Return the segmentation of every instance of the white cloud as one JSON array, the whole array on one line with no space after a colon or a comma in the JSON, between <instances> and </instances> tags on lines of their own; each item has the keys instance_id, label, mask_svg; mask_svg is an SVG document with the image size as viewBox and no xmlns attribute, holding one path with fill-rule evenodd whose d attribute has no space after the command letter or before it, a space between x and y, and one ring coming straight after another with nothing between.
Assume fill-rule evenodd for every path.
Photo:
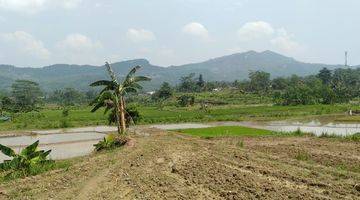
<instances>
[{"instance_id":1,"label":"white cloud","mask_svg":"<svg viewBox=\"0 0 360 200\"><path fill-rule=\"evenodd\" d=\"M193 22L184 26L182 30L183 32L183 33L194 36L199 37L205 40L209 40L210 38L209 33L205 26L197 22Z\"/></svg>"},{"instance_id":2,"label":"white cloud","mask_svg":"<svg viewBox=\"0 0 360 200\"><path fill-rule=\"evenodd\" d=\"M77 7L82 1L83 0L57 0L57 4L67 9L73 9Z\"/></svg>"},{"instance_id":3,"label":"white cloud","mask_svg":"<svg viewBox=\"0 0 360 200\"><path fill-rule=\"evenodd\" d=\"M27 55L36 57L42 59L47 59L49 58L51 53L48 49L44 47L42 41L38 40L28 33L23 31L16 31L12 33L10 33L0 34L0 40L16 50L18 52L24 55Z\"/></svg>"},{"instance_id":4,"label":"white cloud","mask_svg":"<svg viewBox=\"0 0 360 200\"><path fill-rule=\"evenodd\" d=\"M102 48L102 43L98 41L94 41L88 37L84 35L77 33L69 35L65 38L65 39L59 42L58 42L57 46L62 50L67 51L77 52L79 53L83 52L87 52Z\"/></svg>"},{"instance_id":5,"label":"white cloud","mask_svg":"<svg viewBox=\"0 0 360 200\"><path fill-rule=\"evenodd\" d=\"M248 3L249 0L238 0L234 2L233 5L237 7L242 7L247 3Z\"/></svg>"},{"instance_id":6,"label":"white cloud","mask_svg":"<svg viewBox=\"0 0 360 200\"><path fill-rule=\"evenodd\" d=\"M79 33L75 33L67 36L62 40L58 42L55 47L56 55L54 55L55 59L58 62L62 62L82 64L100 64L104 62L105 57L103 53L104 50L103 45L100 41L94 40L87 36Z\"/></svg>"},{"instance_id":7,"label":"white cloud","mask_svg":"<svg viewBox=\"0 0 360 200\"><path fill-rule=\"evenodd\" d=\"M260 39L266 39L272 36L275 32L274 28L269 23L262 21L258 21L254 22L249 22L243 25L238 31L238 35L241 41L248 41Z\"/></svg>"},{"instance_id":8,"label":"white cloud","mask_svg":"<svg viewBox=\"0 0 360 200\"><path fill-rule=\"evenodd\" d=\"M239 39L242 43L242 46L246 46L246 48L253 49L270 49L274 48L279 51L286 53L294 52L301 49L301 45L296 41L294 35L289 33L285 28L275 28L269 23L262 21L256 21L254 22L249 22L244 24L238 31L238 35Z\"/></svg>"},{"instance_id":9,"label":"white cloud","mask_svg":"<svg viewBox=\"0 0 360 200\"><path fill-rule=\"evenodd\" d=\"M297 42L293 40L293 38L294 36L288 33L284 28L281 28L277 30L277 36L270 41L273 45L280 49L284 51L290 51L297 50L300 46Z\"/></svg>"},{"instance_id":10,"label":"white cloud","mask_svg":"<svg viewBox=\"0 0 360 200\"><path fill-rule=\"evenodd\" d=\"M57 8L59 7L67 9L71 9L76 7L83 1L81 0L0 0L0 9L24 13L31 13L31 14L50 8Z\"/></svg>"},{"instance_id":11,"label":"white cloud","mask_svg":"<svg viewBox=\"0 0 360 200\"><path fill-rule=\"evenodd\" d=\"M44 6L46 2L46 0L0 0L0 8L7 10L14 11L21 11L29 13L35 12L39 10L43 9Z\"/></svg>"},{"instance_id":12,"label":"white cloud","mask_svg":"<svg viewBox=\"0 0 360 200\"><path fill-rule=\"evenodd\" d=\"M154 33L148 30L142 29L137 29L131 28L130 30L129 28L125 36L133 42L137 42L135 43L142 42L147 42L156 40Z\"/></svg>"}]
</instances>

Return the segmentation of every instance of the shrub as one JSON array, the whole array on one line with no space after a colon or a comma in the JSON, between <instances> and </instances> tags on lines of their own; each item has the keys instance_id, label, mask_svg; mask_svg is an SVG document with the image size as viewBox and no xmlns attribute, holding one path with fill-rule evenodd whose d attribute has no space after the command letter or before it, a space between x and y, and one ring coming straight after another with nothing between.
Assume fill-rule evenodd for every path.
<instances>
[{"instance_id":1,"label":"shrub","mask_svg":"<svg viewBox=\"0 0 360 200\"><path fill-rule=\"evenodd\" d=\"M60 120L60 126L58 127L63 128L67 128L71 127L71 123L65 118L64 118Z\"/></svg>"},{"instance_id":2,"label":"shrub","mask_svg":"<svg viewBox=\"0 0 360 200\"><path fill-rule=\"evenodd\" d=\"M125 115L126 125L128 128L130 124L137 124L141 119L142 118L140 113L135 105L129 105L125 110ZM114 108L110 114L109 113L108 120L110 126L112 123L116 123L116 114Z\"/></svg>"},{"instance_id":3,"label":"shrub","mask_svg":"<svg viewBox=\"0 0 360 200\"><path fill-rule=\"evenodd\" d=\"M355 133L355 134L347 136L345 138L350 140L353 141L360 141L360 133Z\"/></svg>"},{"instance_id":4,"label":"shrub","mask_svg":"<svg viewBox=\"0 0 360 200\"><path fill-rule=\"evenodd\" d=\"M193 106L195 102L195 97L191 95L183 95L179 97L178 98L178 105L182 107Z\"/></svg>"},{"instance_id":5,"label":"shrub","mask_svg":"<svg viewBox=\"0 0 360 200\"><path fill-rule=\"evenodd\" d=\"M116 134L109 134L101 141L94 145L95 149L95 151L99 151L113 149L117 147L123 146L124 145L128 142L128 138L127 138L124 136Z\"/></svg>"},{"instance_id":6,"label":"shrub","mask_svg":"<svg viewBox=\"0 0 360 200\"><path fill-rule=\"evenodd\" d=\"M157 91L153 94L151 98L155 101L159 101L168 99L172 97L173 95L173 90L169 83L165 82L163 82L163 83L158 91Z\"/></svg>"},{"instance_id":7,"label":"shrub","mask_svg":"<svg viewBox=\"0 0 360 200\"><path fill-rule=\"evenodd\" d=\"M125 116L126 120L126 124L128 127L131 123L136 124L141 120L141 115L136 106L132 105L131 105L127 107L126 110Z\"/></svg>"},{"instance_id":8,"label":"shrub","mask_svg":"<svg viewBox=\"0 0 360 200\"><path fill-rule=\"evenodd\" d=\"M54 162L46 158L50 154L51 150L46 151L42 150L37 150L40 141L36 141L36 142L30 145L25 148L17 155L14 150L10 148L0 144L0 148L1 152L7 156L12 157L12 160L6 160L0 164L0 171L12 171L5 177L18 176L24 176L36 174L42 171L45 166L48 166Z\"/></svg>"},{"instance_id":9,"label":"shrub","mask_svg":"<svg viewBox=\"0 0 360 200\"><path fill-rule=\"evenodd\" d=\"M70 122L68 120L69 112L69 108L65 107L64 107L62 111L62 119L60 121L60 125L59 123L60 128L67 128L72 126Z\"/></svg>"}]
</instances>

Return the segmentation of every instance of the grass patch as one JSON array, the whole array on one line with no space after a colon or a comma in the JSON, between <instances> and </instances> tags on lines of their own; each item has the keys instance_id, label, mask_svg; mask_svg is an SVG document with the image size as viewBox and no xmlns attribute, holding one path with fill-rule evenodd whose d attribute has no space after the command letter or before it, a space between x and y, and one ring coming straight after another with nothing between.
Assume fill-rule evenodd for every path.
<instances>
[{"instance_id":1,"label":"grass patch","mask_svg":"<svg viewBox=\"0 0 360 200\"><path fill-rule=\"evenodd\" d=\"M32 166L29 170L15 170L1 171L0 174L0 182L5 182L10 181L15 179L24 178L30 176L34 176L48 171L60 169L64 169L66 170L71 166L71 162L67 160L64 160L60 161L52 162L45 164Z\"/></svg>"},{"instance_id":2,"label":"grass patch","mask_svg":"<svg viewBox=\"0 0 360 200\"><path fill-rule=\"evenodd\" d=\"M306 136L311 137L315 137L316 135L312 133L303 132L303 130L302 132L299 128L295 131L291 132L283 132L279 133L279 136L290 136L301 137Z\"/></svg>"},{"instance_id":3,"label":"grass patch","mask_svg":"<svg viewBox=\"0 0 360 200\"><path fill-rule=\"evenodd\" d=\"M349 141L360 142L360 133L356 133L351 135L347 135L345 136L333 134L326 133L322 133L319 137L320 138L329 138L345 140Z\"/></svg>"},{"instance_id":4,"label":"grass patch","mask_svg":"<svg viewBox=\"0 0 360 200\"><path fill-rule=\"evenodd\" d=\"M309 153L305 152L298 152L295 157L296 160L303 161L307 161L311 159L311 157Z\"/></svg>"},{"instance_id":5,"label":"grass patch","mask_svg":"<svg viewBox=\"0 0 360 200\"><path fill-rule=\"evenodd\" d=\"M239 148L244 148L244 141L242 140L238 142L237 145Z\"/></svg>"},{"instance_id":6,"label":"grass patch","mask_svg":"<svg viewBox=\"0 0 360 200\"><path fill-rule=\"evenodd\" d=\"M273 135L277 133L267 130L251 128L239 126L219 126L217 127L204 128L194 129L189 129L179 130L179 133L180 132L194 136L198 136L206 138L216 137L227 136L260 136Z\"/></svg>"}]
</instances>

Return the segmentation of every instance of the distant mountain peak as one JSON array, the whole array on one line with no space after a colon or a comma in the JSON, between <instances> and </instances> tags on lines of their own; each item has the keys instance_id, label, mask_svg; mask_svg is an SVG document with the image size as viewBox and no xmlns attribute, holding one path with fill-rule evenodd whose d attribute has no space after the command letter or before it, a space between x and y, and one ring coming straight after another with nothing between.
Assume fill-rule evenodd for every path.
<instances>
[{"instance_id":1,"label":"distant mountain peak","mask_svg":"<svg viewBox=\"0 0 360 200\"><path fill-rule=\"evenodd\" d=\"M243 60L253 59L257 60L276 61L276 60L279 61L279 60L289 62L294 62L296 61L294 58L288 57L272 51L268 50L260 52L255 51L253 50L249 50L251 51L242 52L216 58L206 61L203 63L210 62L218 62L229 61L231 60L235 62L240 62Z\"/></svg>"},{"instance_id":2,"label":"distant mountain peak","mask_svg":"<svg viewBox=\"0 0 360 200\"><path fill-rule=\"evenodd\" d=\"M259 55L271 56L274 57L280 57L290 59L295 60L294 58L288 57L278 53L270 50L265 50L267 51L260 52Z\"/></svg>"},{"instance_id":3,"label":"distant mountain peak","mask_svg":"<svg viewBox=\"0 0 360 200\"><path fill-rule=\"evenodd\" d=\"M331 69L343 67L342 65L335 65L315 64L300 62L294 59L269 50L260 52L254 51L249 51L220 57L201 62L178 66L164 67L153 65L146 59L136 59L111 63L115 72L120 77L124 76L133 67L139 65L144 67L137 73L151 77L153 81L144 84L145 89L152 90L159 87L163 81L173 84L177 84L180 77L185 76L191 73L202 74L207 81L224 81L243 80L247 78L250 71L254 71L259 70L269 72L274 77L285 76L289 76L294 74L302 76L318 73L319 70L324 67ZM9 90L13 81L17 79L27 79L37 81L47 91L69 87L73 87L77 89L85 90L89 89L89 84L93 81L107 77L107 74L103 64L99 66L83 65L73 65L59 64L41 68L22 68L6 65L0 65L0 90L5 88Z\"/></svg>"},{"instance_id":4,"label":"distant mountain peak","mask_svg":"<svg viewBox=\"0 0 360 200\"><path fill-rule=\"evenodd\" d=\"M146 59L134 59L130 60L124 61L112 63L110 64L115 65L119 64L124 63L132 65L136 65L145 66L151 65L150 62Z\"/></svg>"}]
</instances>

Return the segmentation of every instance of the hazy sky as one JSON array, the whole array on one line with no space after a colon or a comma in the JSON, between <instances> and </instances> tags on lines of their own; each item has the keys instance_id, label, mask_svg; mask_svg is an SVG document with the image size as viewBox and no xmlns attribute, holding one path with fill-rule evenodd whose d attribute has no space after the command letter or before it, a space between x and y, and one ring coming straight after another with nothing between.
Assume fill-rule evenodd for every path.
<instances>
[{"instance_id":1,"label":"hazy sky","mask_svg":"<svg viewBox=\"0 0 360 200\"><path fill-rule=\"evenodd\" d=\"M219 56L250 50L262 51L268 49L290 56L302 61L335 64L344 62L344 51L349 50L350 64L360 64L360 0L354 0L126 0L0 0L0 63L21 66L38 67L58 63L81 64L101 64L107 60L113 62L127 59L142 58L148 58L151 63L163 66L176 65L200 61Z\"/></svg>"}]
</instances>

